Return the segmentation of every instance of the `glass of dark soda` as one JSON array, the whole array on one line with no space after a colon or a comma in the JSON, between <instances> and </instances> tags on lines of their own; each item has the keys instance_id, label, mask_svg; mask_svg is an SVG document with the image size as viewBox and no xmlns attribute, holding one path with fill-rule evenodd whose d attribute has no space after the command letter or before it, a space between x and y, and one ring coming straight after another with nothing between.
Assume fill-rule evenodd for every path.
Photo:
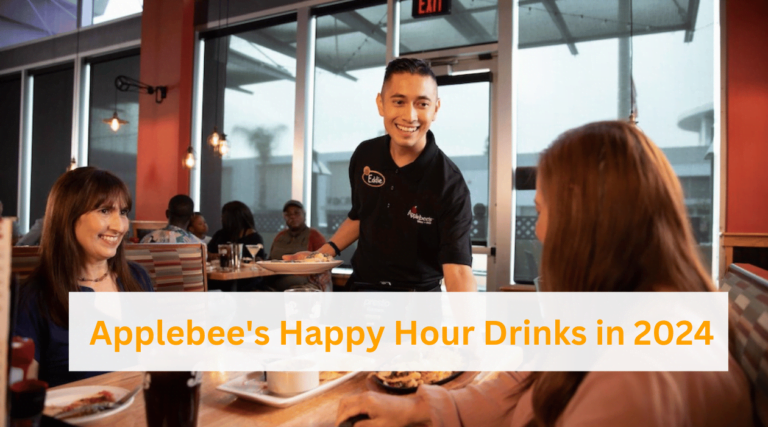
<instances>
[{"instance_id":1,"label":"glass of dark soda","mask_svg":"<svg viewBox=\"0 0 768 427\"><path fill-rule=\"evenodd\" d=\"M197 423L200 401L200 388L202 380L202 372L146 372L144 378L144 393L147 427L196 427Z\"/></svg>"}]
</instances>

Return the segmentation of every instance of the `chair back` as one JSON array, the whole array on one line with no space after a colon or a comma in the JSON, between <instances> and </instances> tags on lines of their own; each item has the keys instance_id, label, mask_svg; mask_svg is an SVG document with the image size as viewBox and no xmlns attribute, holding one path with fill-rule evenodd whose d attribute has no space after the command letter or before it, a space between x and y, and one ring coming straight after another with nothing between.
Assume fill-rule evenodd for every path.
<instances>
[{"instance_id":1,"label":"chair back","mask_svg":"<svg viewBox=\"0 0 768 427\"><path fill-rule=\"evenodd\" d=\"M753 401L757 419L764 426L768 425L768 271L763 270L765 277L761 277L761 270L753 266L742 264L732 264L723 278L721 285L721 291L729 293L729 319L733 328L733 341L735 345L735 352L734 356L752 385Z\"/></svg>"},{"instance_id":2,"label":"chair back","mask_svg":"<svg viewBox=\"0 0 768 427\"><path fill-rule=\"evenodd\" d=\"M188 292L202 292L207 290L206 260L207 254L205 244L129 244L125 245L126 258L142 266L149 274L155 291ZM13 247L11 272L18 275L20 283L23 283L33 270L39 263L39 247L34 245L29 247Z\"/></svg>"},{"instance_id":3,"label":"chair back","mask_svg":"<svg viewBox=\"0 0 768 427\"><path fill-rule=\"evenodd\" d=\"M155 243L151 244L126 244L126 258L141 265L150 275L155 291L186 292L203 292L207 290L206 258L207 258L206 245L202 243L190 244L166 244Z\"/></svg>"}]
</instances>

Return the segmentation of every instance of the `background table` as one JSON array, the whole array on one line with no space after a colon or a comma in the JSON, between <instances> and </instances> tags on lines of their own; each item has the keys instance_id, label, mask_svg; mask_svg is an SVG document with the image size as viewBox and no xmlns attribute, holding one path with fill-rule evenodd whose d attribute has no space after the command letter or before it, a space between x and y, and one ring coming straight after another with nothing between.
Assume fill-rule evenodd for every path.
<instances>
[{"instance_id":1,"label":"background table","mask_svg":"<svg viewBox=\"0 0 768 427\"><path fill-rule=\"evenodd\" d=\"M221 281L242 279L269 276L277 274L262 267L253 267L248 264L244 264L239 270L224 270L219 268L209 269L206 271L208 280L219 280Z\"/></svg>"}]
</instances>

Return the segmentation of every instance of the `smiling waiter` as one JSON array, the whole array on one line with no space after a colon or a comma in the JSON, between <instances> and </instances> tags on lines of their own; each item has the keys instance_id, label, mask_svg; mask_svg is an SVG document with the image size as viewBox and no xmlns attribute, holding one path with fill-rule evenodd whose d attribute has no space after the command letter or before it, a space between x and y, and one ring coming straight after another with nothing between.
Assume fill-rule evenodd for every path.
<instances>
[{"instance_id":1,"label":"smiling waiter","mask_svg":"<svg viewBox=\"0 0 768 427\"><path fill-rule=\"evenodd\" d=\"M358 247L352 258L353 273L343 290L440 291L440 280L444 278L447 291L476 291L476 285L471 269L471 243L470 232L472 220L469 190L458 167L437 147L433 133L429 129L440 107L435 76L427 64L418 59L398 58L389 63L386 69L383 86L376 100L379 113L383 118L387 135L363 142L357 147L350 161L349 171L352 194L352 208L334 236L318 251L335 256L358 239Z\"/></svg>"}]
</instances>

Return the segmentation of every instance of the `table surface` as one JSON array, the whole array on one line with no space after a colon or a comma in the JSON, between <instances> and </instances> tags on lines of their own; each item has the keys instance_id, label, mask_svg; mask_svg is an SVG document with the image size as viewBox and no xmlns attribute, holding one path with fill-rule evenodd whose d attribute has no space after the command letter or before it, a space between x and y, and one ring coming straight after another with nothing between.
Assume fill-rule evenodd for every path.
<instances>
[{"instance_id":1,"label":"table surface","mask_svg":"<svg viewBox=\"0 0 768 427\"><path fill-rule=\"evenodd\" d=\"M275 273L257 265L258 264L243 264L239 270L223 270L219 268L211 268L207 269L207 276L209 280L218 280L222 281L227 280L232 280L252 278L275 275Z\"/></svg>"},{"instance_id":2,"label":"table surface","mask_svg":"<svg viewBox=\"0 0 768 427\"><path fill-rule=\"evenodd\" d=\"M369 389L366 383L368 373L362 372L349 380L319 395L287 408L276 408L238 398L229 393L216 390L216 387L234 378L246 374L246 372L205 372L202 384L198 423L198 427L225 427L247 425L263 427L275 426L298 427L335 427L335 419L340 398L357 394ZM146 423L143 391L141 390L130 407L119 413L88 424L88 426L145 427ZM141 384L143 380L143 372L113 372L64 385L51 389L56 390L70 387L99 385L120 387L130 390ZM491 377L487 375L480 375L472 382L478 382Z\"/></svg>"}]
</instances>

